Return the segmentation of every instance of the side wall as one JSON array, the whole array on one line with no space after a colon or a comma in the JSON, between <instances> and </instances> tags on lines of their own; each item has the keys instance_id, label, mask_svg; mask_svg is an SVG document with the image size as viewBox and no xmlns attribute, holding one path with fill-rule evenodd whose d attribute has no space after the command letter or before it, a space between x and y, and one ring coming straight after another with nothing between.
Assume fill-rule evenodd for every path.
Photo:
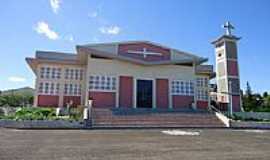
<instances>
[{"instance_id":1,"label":"side wall","mask_svg":"<svg viewBox=\"0 0 270 160\"><path fill-rule=\"evenodd\" d=\"M34 100L34 106L43 106L62 107L64 106L71 101L73 102L73 106L75 106L83 104L85 95L86 88L85 81L86 66L81 65L69 64L54 63L50 62L51 63L39 62L41 63L37 65L36 80L35 88L36 88ZM68 85L68 89L70 84L75 85L80 86L80 90L79 88L75 93L73 88L72 93L68 91L65 94L65 84ZM75 79L75 70L82 70L82 79ZM74 71L73 73L73 77L71 80L71 77L66 77L66 69L71 69ZM43 77L41 76L42 72L41 68L50 68L50 71L48 75L46 69L43 71L45 72ZM45 93L44 91L46 87L44 86L47 82L49 85L48 92ZM57 73L58 73L57 69L60 69L60 78L57 78ZM59 84L59 88L57 90L57 84ZM41 83L43 83L43 88L41 87ZM53 89L51 88L52 86L53 84ZM51 70L54 69L54 71Z\"/></svg>"}]
</instances>

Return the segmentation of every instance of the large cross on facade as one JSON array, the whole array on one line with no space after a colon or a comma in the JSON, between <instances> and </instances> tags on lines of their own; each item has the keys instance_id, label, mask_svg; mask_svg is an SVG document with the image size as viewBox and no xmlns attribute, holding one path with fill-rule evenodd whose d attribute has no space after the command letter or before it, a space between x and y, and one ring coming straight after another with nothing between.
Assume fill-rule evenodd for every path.
<instances>
[{"instance_id":1,"label":"large cross on facade","mask_svg":"<svg viewBox=\"0 0 270 160\"><path fill-rule=\"evenodd\" d=\"M148 51L147 50L146 48L143 48L143 51L139 51L129 50L127 51L128 53L139 54L143 55L144 58L148 57L146 56L149 55L155 55L160 56L163 54L161 53L160 53Z\"/></svg>"},{"instance_id":2,"label":"large cross on facade","mask_svg":"<svg viewBox=\"0 0 270 160\"><path fill-rule=\"evenodd\" d=\"M228 20L222 27L225 29L226 33L226 35L231 36L232 35L232 31L234 28L234 27Z\"/></svg>"}]
</instances>

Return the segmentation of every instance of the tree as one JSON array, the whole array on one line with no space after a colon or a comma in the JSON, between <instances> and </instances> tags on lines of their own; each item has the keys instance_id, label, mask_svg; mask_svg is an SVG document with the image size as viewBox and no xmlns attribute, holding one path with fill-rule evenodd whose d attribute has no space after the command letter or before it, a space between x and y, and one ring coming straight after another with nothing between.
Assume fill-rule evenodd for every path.
<instances>
[{"instance_id":1,"label":"tree","mask_svg":"<svg viewBox=\"0 0 270 160\"><path fill-rule=\"evenodd\" d=\"M0 96L0 106L4 106L17 107L22 107L28 104L33 104L33 96L27 95L10 94L8 95L4 95Z\"/></svg>"},{"instance_id":2,"label":"tree","mask_svg":"<svg viewBox=\"0 0 270 160\"><path fill-rule=\"evenodd\" d=\"M263 94L263 98L267 98L269 96L268 93L269 92L264 92Z\"/></svg>"},{"instance_id":3,"label":"tree","mask_svg":"<svg viewBox=\"0 0 270 160\"><path fill-rule=\"evenodd\" d=\"M250 99L252 95L252 93L251 87L248 81L247 82L246 86L247 84L246 89L246 94Z\"/></svg>"}]
</instances>

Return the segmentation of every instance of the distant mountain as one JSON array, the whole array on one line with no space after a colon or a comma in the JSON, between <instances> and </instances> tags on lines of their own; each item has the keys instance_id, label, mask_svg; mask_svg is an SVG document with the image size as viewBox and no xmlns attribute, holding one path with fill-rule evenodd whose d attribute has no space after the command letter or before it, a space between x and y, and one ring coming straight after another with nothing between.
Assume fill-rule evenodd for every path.
<instances>
[{"instance_id":1,"label":"distant mountain","mask_svg":"<svg viewBox=\"0 0 270 160\"><path fill-rule=\"evenodd\" d=\"M13 89L2 91L1 95L8 95L12 94L21 95L27 95L32 96L34 95L34 91L35 91L33 88L29 87L22 87L24 88Z\"/></svg>"}]
</instances>

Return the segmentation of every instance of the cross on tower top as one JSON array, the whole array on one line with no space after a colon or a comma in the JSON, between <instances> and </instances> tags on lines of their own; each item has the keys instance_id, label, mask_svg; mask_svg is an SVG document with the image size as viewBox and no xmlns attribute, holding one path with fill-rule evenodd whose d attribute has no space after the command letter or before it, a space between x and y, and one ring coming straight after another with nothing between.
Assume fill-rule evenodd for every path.
<instances>
[{"instance_id":1,"label":"cross on tower top","mask_svg":"<svg viewBox=\"0 0 270 160\"><path fill-rule=\"evenodd\" d=\"M228 21L222 26L225 30L226 35L231 36L232 36L232 31L234 28L234 26Z\"/></svg>"}]
</instances>

